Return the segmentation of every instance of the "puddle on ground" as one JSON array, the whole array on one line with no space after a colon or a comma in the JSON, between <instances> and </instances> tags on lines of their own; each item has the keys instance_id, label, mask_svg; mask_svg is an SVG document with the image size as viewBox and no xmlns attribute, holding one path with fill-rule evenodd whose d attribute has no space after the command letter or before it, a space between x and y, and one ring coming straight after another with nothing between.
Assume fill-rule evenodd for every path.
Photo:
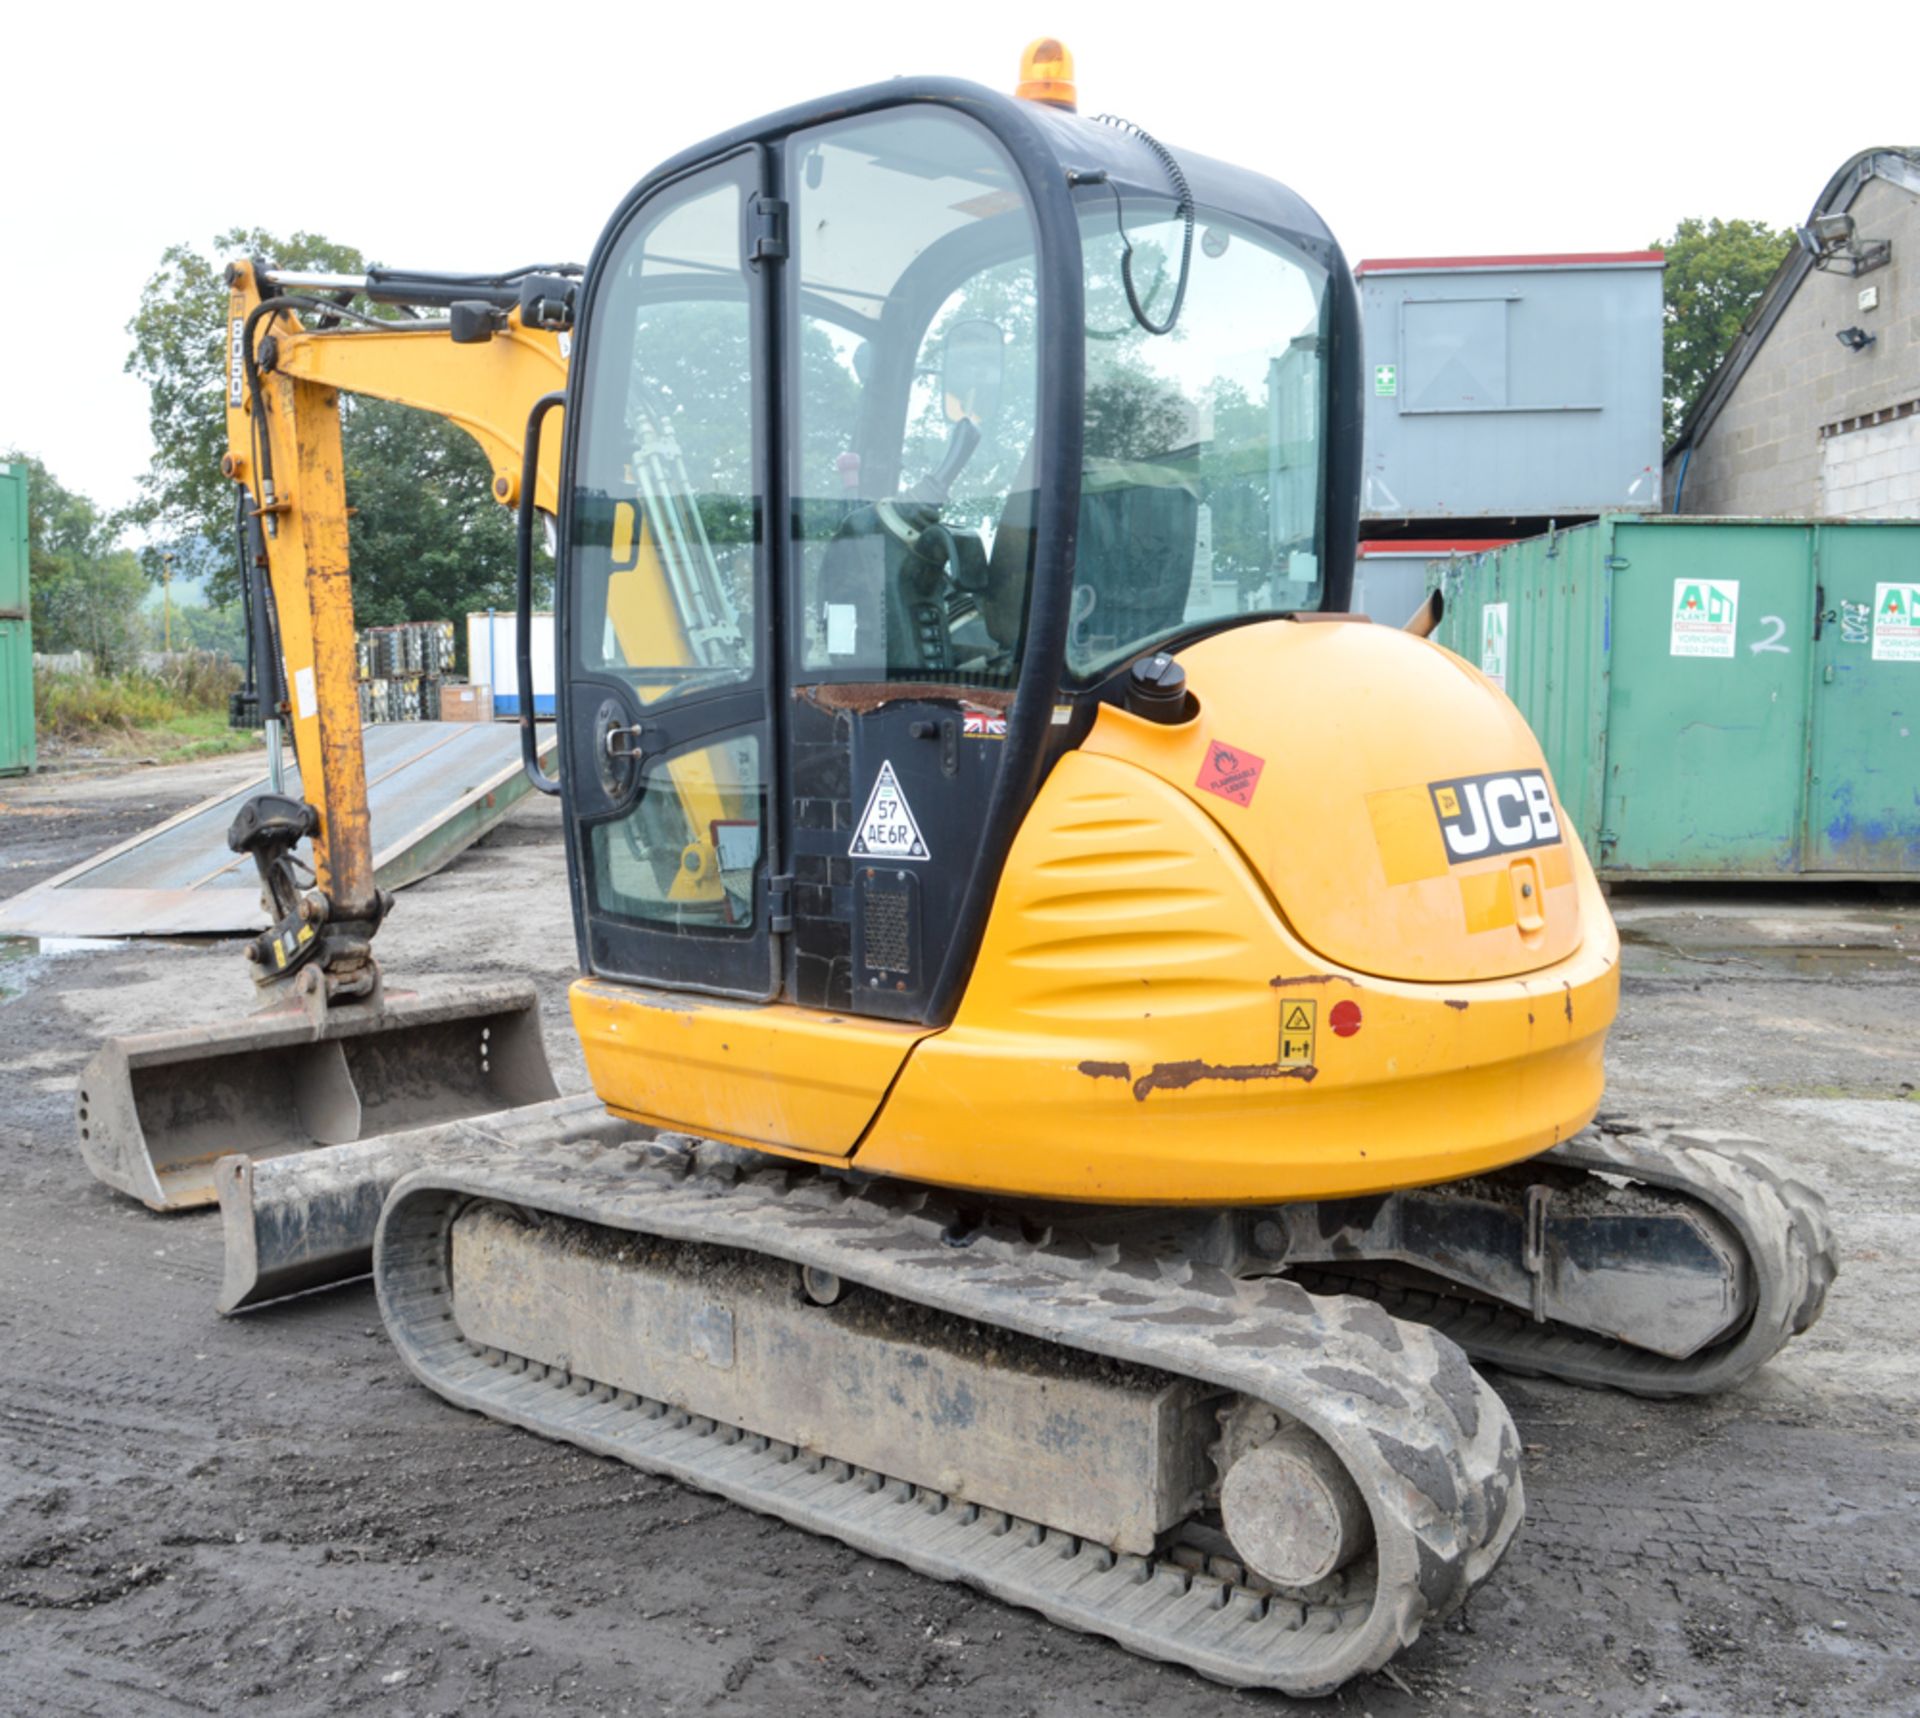
<instances>
[{"instance_id":1,"label":"puddle on ground","mask_svg":"<svg viewBox=\"0 0 1920 1718\"><path fill-rule=\"evenodd\" d=\"M209 935L141 938L51 937L0 936L0 1002L13 1000L29 987L40 962L67 956L143 948L210 949L239 940L231 937Z\"/></svg>"},{"instance_id":2,"label":"puddle on ground","mask_svg":"<svg viewBox=\"0 0 1920 1718\"><path fill-rule=\"evenodd\" d=\"M1638 926L1620 926L1619 935L1623 946L1622 971L1644 975L1677 976L1715 968L1726 977L1776 975L1816 978L1843 978L1920 976L1920 951L1894 946L1845 946L1762 943L1689 949Z\"/></svg>"}]
</instances>

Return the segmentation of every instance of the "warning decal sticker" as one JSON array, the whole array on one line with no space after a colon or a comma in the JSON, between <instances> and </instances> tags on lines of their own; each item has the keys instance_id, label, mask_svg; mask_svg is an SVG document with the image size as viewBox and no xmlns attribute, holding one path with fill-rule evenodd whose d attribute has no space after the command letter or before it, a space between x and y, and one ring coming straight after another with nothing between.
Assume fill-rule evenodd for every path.
<instances>
[{"instance_id":1,"label":"warning decal sticker","mask_svg":"<svg viewBox=\"0 0 1920 1718\"><path fill-rule=\"evenodd\" d=\"M1483 604L1480 661L1481 672L1495 685L1505 691L1507 679L1508 606L1506 602Z\"/></svg>"},{"instance_id":2,"label":"warning decal sticker","mask_svg":"<svg viewBox=\"0 0 1920 1718\"><path fill-rule=\"evenodd\" d=\"M1282 998L1278 1064L1311 1064L1314 1060L1317 1002Z\"/></svg>"},{"instance_id":3,"label":"warning decal sticker","mask_svg":"<svg viewBox=\"0 0 1920 1718\"><path fill-rule=\"evenodd\" d=\"M1210 741L1196 783L1199 788L1244 807L1250 806L1264 765L1263 759L1228 745Z\"/></svg>"},{"instance_id":4,"label":"warning decal sticker","mask_svg":"<svg viewBox=\"0 0 1920 1718\"><path fill-rule=\"evenodd\" d=\"M1675 578L1669 654L1678 657L1709 657L1730 658L1734 657L1739 581L1691 577Z\"/></svg>"},{"instance_id":5,"label":"warning decal sticker","mask_svg":"<svg viewBox=\"0 0 1920 1718\"><path fill-rule=\"evenodd\" d=\"M887 860L929 860L930 854L889 760L883 761L880 772L849 849L849 856Z\"/></svg>"},{"instance_id":6,"label":"warning decal sticker","mask_svg":"<svg viewBox=\"0 0 1920 1718\"><path fill-rule=\"evenodd\" d=\"M1920 662L1920 583L1877 583L1873 613L1872 660Z\"/></svg>"}]
</instances>

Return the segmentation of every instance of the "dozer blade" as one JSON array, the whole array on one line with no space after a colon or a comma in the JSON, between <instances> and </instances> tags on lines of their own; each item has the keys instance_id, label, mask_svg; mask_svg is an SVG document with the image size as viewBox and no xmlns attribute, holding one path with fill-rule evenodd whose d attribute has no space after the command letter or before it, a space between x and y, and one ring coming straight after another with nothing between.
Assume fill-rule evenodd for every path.
<instances>
[{"instance_id":1,"label":"dozer blade","mask_svg":"<svg viewBox=\"0 0 1920 1718\"><path fill-rule=\"evenodd\" d=\"M532 987L510 983L453 985L428 995L404 994L329 1006L301 1000L236 1021L110 1039L86 1065L78 1091L76 1119L82 1156L100 1180L160 1211L214 1203L217 1160L234 1153L259 1161L549 1101L558 1095L547 1063Z\"/></svg>"},{"instance_id":2,"label":"dozer blade","mask_svg":"<svg viewBox=\"0 0 1920 1718\"><path fill-rule=\"evenodd\" d=\"M634 1138L634 1125L609 1115L595 1095L585 1094L333 1147L256 1160L240 1153L219 1159L215 1173L224 1226L225 1268L218 1309L228 1315L322 1286L363 1277L370 1273L375 1230L387 1194L403 1176L460 1153L508 1154L522 1147L613 1145Z\"/></svg>"}]
</instances>

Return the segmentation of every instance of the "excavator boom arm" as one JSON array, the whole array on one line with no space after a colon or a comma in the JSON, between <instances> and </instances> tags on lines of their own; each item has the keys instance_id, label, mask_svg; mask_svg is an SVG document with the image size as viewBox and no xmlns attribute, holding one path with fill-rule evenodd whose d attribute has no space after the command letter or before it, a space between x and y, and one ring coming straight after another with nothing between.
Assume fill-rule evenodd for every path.
<instances>
[{"instance_id":1,"label":"excavator boom arm","mask_svg":"<svg viewBox=\"0 0 1920 1718\"><path fill-rule=\"evenodd\" d=\"M370 939L383 911L375 883L361 735L340 418L342 394L376 397L430 411L458 425L481 447L493 471L493 496L507 507L519 504L524 428L532 401L566 383L565 335L524 325L522 310L449 295L480 290L462 281L411 277L408 289L377 280L277 274L251 261L230 267L226 474L244 487L254 528L245 539L264 565L272 595L286 698L314 856L314 888L299 910L312 916L275 925L253 949L264 978L275 978L314 958L327 970L333 993L361 994L372 986ZM314 293L350 286L391 301L402 296L450 304L447 321L336 324L357 313ZM551 515L558 506L558 437L544 446L533 503Z\"/></svg>"}]
</instances>

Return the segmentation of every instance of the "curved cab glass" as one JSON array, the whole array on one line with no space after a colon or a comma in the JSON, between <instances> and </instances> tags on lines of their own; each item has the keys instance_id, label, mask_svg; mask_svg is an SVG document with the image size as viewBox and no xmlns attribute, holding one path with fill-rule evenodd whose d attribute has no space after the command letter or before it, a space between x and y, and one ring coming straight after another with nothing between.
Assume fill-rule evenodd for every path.
<instances>
[{"instance_id":1,"label":"curved cab glass","mask_svg":"<svg viewBox=\"0 0 1920 1718\"><path fill-rule=\"evenodd\" d=\"M1164 323L1178 282L1183 229L1164 204L1117 207L1110 191L1085 193L1080 207L1086 294L1085 448L1068 651L1069 670L1089 679L1183 632L1215 621L1315 608L1322 590L1324 365L1330 299L1324 267L1268 234L1200 208L1185 299L1172 331L1151 334L1128 300L1121 264L1130 239L1133 284L1147 321Z\"/></svg>"},{"instance_id":2,"label":"curved cab glass","mask_svg":"<svg viewBox=\"0 0 1920 1718\"><path fill-rule=\"evenodd\" d=\"M1005 688L1015 684L1030 581L1038 367L1035 226L1015 169L988 131L942 110L887 112L798 132L786 145L794 232L789 315L793 409L788 451L797 629L794 678L807 681L926 682Z\"/></svg>"}]
</instances>

